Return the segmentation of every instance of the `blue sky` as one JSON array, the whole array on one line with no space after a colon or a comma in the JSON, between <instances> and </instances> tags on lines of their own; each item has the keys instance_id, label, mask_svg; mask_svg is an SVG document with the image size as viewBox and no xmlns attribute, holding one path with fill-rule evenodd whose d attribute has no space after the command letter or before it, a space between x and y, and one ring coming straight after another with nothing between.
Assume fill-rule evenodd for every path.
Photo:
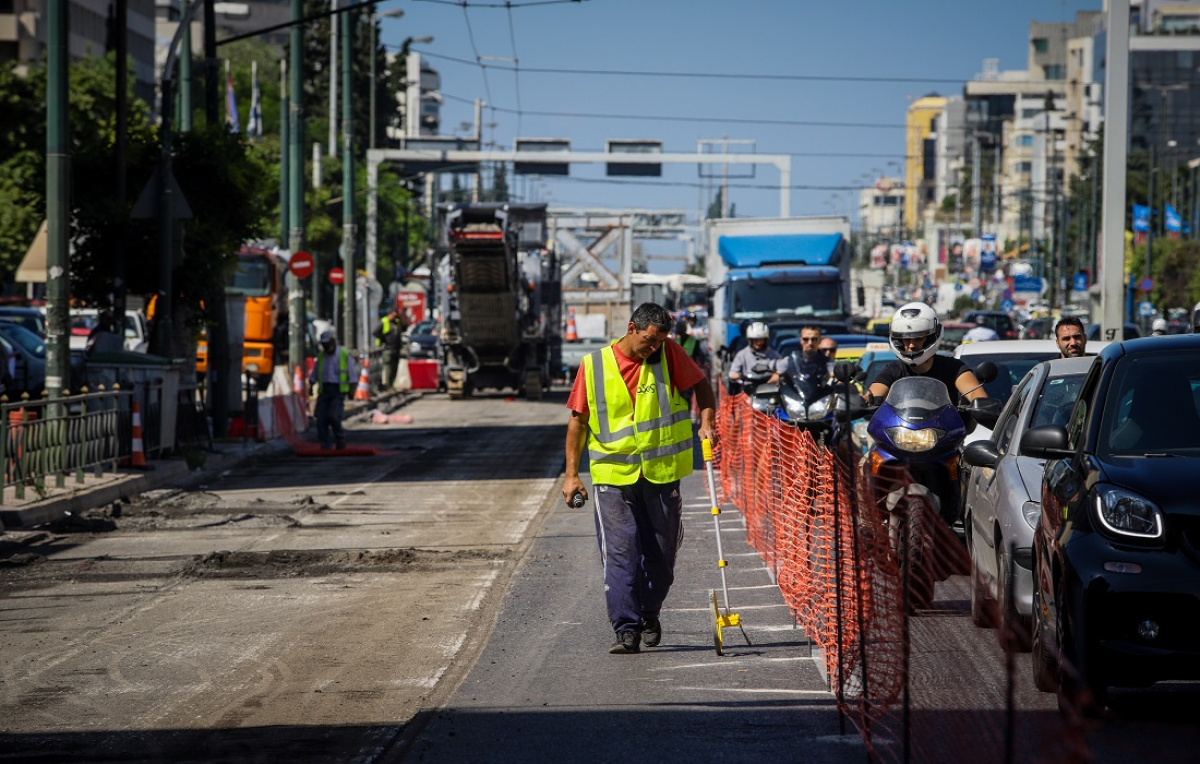
<instances>
[{"instance_id":1,"label":"blue sky","mask_svg":"<svg viewBox=\"0 0 1200 764\"><path fill-rule=\"evenodd\" d=\"M930 93L961 93L962 83L981 70L984 58L999 58L1001 70L1026 68L1029 22L1071 20L1077 10L1100 10L1100 0L846 0L840 3L772 0L589 0L577 3L515 5L507 11L499 0L482 0L466 8L440 0L381 1L379 9L404 8L404 18L382 20L382 41L397 47L406 36L434 35L434 42L418 49L469 63L431 57L447 97L442 114L443 134L473 120L473 98L480 97L499 108L485 111L484 122L497 124L484 135L507 149L517 136L571 138L573 148L599 150L608 138L662 139L665 152L695 152L699 138L755 140L758 153L794 153L792 186L854 187L877 169L896 174L886 163L900 160L904 150L902 122L910 99ZM666 166L660 180L606 182L601 165L574 165L571 180L546 178L532 186L542 199L561 206L650 207L695 211L706 204L695 165ZM842 82L564 74L511 71L512 62L491 60L486 75L473 63L477 56L519 60L519 68L904 78L906 82ZM791 214L850 213L850 194L819 188L792 190ZM738 216L779 214L777 189L735 187L730 191ZM729 119L881 124L885 127L811 126L734 123ZM731 181L736 186L778 186L777 172L763 168L754 179ZM700 118L696 121L631 119L627 116ZM608 117L540 116L532 112L604 115Z\"/></svg>"}]
</instances>

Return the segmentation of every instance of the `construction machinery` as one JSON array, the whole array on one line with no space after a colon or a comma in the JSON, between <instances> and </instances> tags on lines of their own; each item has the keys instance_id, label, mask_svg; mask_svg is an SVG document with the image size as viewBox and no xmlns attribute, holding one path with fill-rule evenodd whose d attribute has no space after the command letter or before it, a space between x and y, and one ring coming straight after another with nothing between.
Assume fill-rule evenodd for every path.
<instances>
[{"instance_id":1,"label":"construction machinery","mask_svg":"<svg viewBox=\"0 0 1200 764\"><path fill-rule=\"evenodd\" d=\"M538 400L561 365L561 270L556 252L546 245L546 204L455 203L438 205L439 241L445 252L439 267L439 304L443 321L444 380L450 399L461 399L476 390L512 388L531 400Z\"/></svg>"}]
</instances>

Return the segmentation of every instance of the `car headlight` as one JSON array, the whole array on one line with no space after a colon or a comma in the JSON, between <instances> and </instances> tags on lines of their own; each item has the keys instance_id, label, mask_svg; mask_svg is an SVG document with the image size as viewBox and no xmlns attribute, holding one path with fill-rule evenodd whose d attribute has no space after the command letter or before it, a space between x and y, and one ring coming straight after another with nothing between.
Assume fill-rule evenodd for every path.
<instances>
[{"instance_id":1,"label":"car headlight","mask_svg":"<svg viewBox=\"0 0 1200 764\"><path fill-rule=\"evenodd\" d=\"M889 438L897 447L910 452L920 452L927 451L933 448L945 433L937 428L913 429L898 426L886 429Z\"/></svg>"},{"instance_id":2,"label":"car headlight","mask_svg":"<svg viewBox=\"0 0 1200 764\"><path fill-rule=\"evenodd\" d=\"M1036 529L1041 513L1041 507L1040 502L1028 501L1022 505L1022 516L1031 529Z\"/></svg>"},{"instance_id":3,"label":"car headlight","mask_svg":"<svg viewBox=\"0 0 1200 764\"><path fill-rule=\"evenodd\" d=\"M1121 538L1131 538L1149 541L1162 539L1164 533L1164 524L1161 510L1154 503L1143 497L1130 491L1112 486L1098 485L1094 490L1094 509L1100 527L1111 535Z\"/></svg>"}]
</instances>

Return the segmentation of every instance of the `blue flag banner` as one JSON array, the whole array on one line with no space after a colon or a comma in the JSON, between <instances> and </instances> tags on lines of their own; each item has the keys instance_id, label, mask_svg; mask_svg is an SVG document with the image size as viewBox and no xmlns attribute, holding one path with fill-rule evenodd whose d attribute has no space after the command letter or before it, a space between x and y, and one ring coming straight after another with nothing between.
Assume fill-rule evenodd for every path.
<instances>
[{"instance_id":1,"label":"blue flag banner","mask_svg":"<svg viewBox=\"0 0 1200 764\"><path fill-rule=\"evenodd\" d=\"M240 133L240 126L235 94L232 78L229 72L229 63L227 59L226 64L226 81L227 87L225 108L226 114L226 123L230 132L235 133Z\"/></svg>"},{"instance_id":2,"label":"blue flag banner","mask_svg":"<svg viewBox=\"0 0 1200 764\"><path fill-rule=\"evenodd\" d=\"M1136 204L1132 205L1133 232L1148 232L1150 229L1150 208L1147 206Z\"/></svg>"},{"instance_id":3,"label":"blue flag banner","mask_svg":"<svg viewBox=\"0 0 1200 764\"><path fill-rule=\"evenodd\" d=\"M257 80L257 61L252 62L252 99L247 129L247 134L256 140L261 139L262 135L261 100L261 94Z\"/></svg>"},{"instance_id":4,"label":"blue flag banner","mask_svg":"<svg viewBox=\"0 0 1200 764\"><path fill-rule=\"evenodd\" d=\"M1182 228L1182 222L1179 213L1168 203L1165 207L1165 230L1171 232L1180 232Z\"/></svg>"}]
</instances>

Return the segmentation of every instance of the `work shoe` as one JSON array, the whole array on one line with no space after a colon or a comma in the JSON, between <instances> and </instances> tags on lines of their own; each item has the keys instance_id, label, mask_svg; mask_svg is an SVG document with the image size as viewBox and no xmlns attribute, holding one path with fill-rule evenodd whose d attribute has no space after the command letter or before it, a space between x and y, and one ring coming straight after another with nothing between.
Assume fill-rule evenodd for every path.
<instances>
[{"instance_id":1,"label":"work shoe","mask_svg":"<svg viewBox=\"0 0 1200 764\"><path fill-rule=\"evenodd\" d=\"M650 647L655 647L660 644L662 636L662 628L659 619L655 617L646 617L643 622L642 640L645 646Z\"/></svg>"},{"instance_id":2,"label":"work shoe","mask_svg":"<svg viewBox=\"0 0 1200 764\"><path fill-rule=\"evenodd\" d=\"M610 649L610 654L634 654L640 652L640 636L638 632L634 631L623 631L617 633L616 640Z\"/></svg>"}]
</instances>

